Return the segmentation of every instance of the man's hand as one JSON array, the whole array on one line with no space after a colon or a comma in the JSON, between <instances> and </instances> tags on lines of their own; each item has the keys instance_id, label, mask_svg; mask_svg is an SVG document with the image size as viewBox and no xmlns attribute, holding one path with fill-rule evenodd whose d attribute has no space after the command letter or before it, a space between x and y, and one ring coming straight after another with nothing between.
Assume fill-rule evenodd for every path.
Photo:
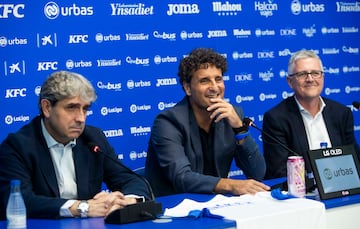
<instances>
[{"instance_id":1,"label":"man's hand","mask_svg":"<svg viewBox=\"0 0 360 229\"><path fill-rule=\"evenodd\" d=\"M258 192L269 191L270 187L262 183L252 179L242 180L238 180L225 178L221 178L214 190L217 193L230 193L234 195L250 194L254 194Z\"/></svg>"},{"instance_id":2,"label":"man's hand","mask_svg":"<svg viewBox=\"0 0 360 229\"><path fill-rule=\"evenodd\" d=\"M124 196L125 195L118 191L114 192L101 192L97 194L93 197L93 199L88 200L89 208L88 217L103 217L107 215L111 212L117 209L122 208L123 208L128 205L136 203L136 199L132 197L129 198ZM79 214L77 211L77 206L79 205L80 201L76 201L70 208L70 210L74 216L78 216Z\"/></svg>"},{"instance_id":3,"label":"man's hand","mask_svg":"<svg viewBox=\"0 0 360 229\"><path fill-rule=\"evenodd\" d=\"M226 119L231 127L236 128L240 128L243 124L240 118L234 109L234 107L229 103L222 99L216 98L209 99L213 104L208 107L206 111L212 112L210 116L211 120L215 118L215 122L218 122L223 119Z\"/></svg>"}]
</instances>

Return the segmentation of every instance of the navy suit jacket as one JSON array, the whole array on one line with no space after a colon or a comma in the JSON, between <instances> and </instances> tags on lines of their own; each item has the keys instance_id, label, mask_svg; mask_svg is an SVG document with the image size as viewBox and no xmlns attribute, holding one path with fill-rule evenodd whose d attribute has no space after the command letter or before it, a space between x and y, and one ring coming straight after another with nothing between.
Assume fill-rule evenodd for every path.
<instances>
[{"instance_id":1,"label":"navy suit jacket","mask_svg":"<svg viewBox=\"0 0 360 229\"><path fill-rule=\"evenodd\" d=\"M226 120L222 120L215 124L214 149L215 165L219 177L216 177L203 174L204 162L199 128L186 95L185 98L174 107L160 113L156 118L154 122L148 148L148 151L145 168L145 175L151 184L156 196L168 195L176 193L186 192L201 193L212 193L216 185L221 178L227 177L234 158L237 166L242 169L247 177L261 180L265 173L265 162L263 156L259 151L258 146L250 135L246 139L242 145L236 145L233 130ZM243 112L239 107L235 107L238 114L241 119L243 118Z\"/></svg>"},{"instance_id":2,"label":"navy suit jacket","mask_svg":"<svg viewBox=\"0 0 360 229\"><path fill-rule=\"evenodd\" d=\"M284 100L276 106L265 113L263 120L263 131L271 135L279 140L283 144L304 158L305 162L305 166L307 173L312 171L307 153L309 146L305 128L300 111L294 96L292 96ZM325 122L331 143L333 147L352 144L355 148L356 152L360 155L360 151L354 135L354 122L351 110L345 106L335 101L323 97L323 99L326 105L323 110L322 114ZM269 179L281 177L285 177L287 175L286 162L291 153L279 144L275 142L263 133L263 140L264 156L266 161L267 169L265 179Z\"/></svg>"},{"instance_id":3,"label":"navy suit jacket","mask_svg":"<svg viewBox=\"0 0 360 229\"><path fill-rule=\"evenodd\" d=\"M9 183L11 179L20 179L22 183L22 192L27 209L28 217L35 218L54 218L59 217L59 213L60 207L68 200L60 198L58 185L53 163L45 140L42 133L40 117L36 117L31 122L20 129L16 134L9 134L0 147L0 218L5 218L6 206L9 194ZM96 127L86 126L84 132L77 140L76 145L73 149L73 155L75 168L78 197L79 200L87 200L93 198L93 196L102 190L102 182L105 182L108 188L113 191L117 190L127 194L134 194L143 195L149 199L148 188L142 179L137 176L133 172L118 161L117 157L102 131ZM113 160L106 157L101 153L95 154L89 146L90 141L101 148L102 152L108 154Z\"/></svg>"}]
</instances>

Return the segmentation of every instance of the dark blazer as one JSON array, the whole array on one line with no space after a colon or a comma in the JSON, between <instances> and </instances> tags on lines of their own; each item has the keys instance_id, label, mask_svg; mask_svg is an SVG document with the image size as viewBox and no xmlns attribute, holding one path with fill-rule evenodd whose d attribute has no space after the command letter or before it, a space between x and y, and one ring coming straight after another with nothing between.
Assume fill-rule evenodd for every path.
<instances>
[{"instance_id":1,"label":"dark blazer","mask_svg":"<svg viewBox=\"0 0 360 229\"><path fill-rule=\"evenodd\" d=\"M52 159L42 132L41 126L40 117L36 117L31 122L20 129L16 134L9 134L0 147L0 218L5 218L6 206L9 194L9 181L12 179L20 179L22 183L21 189L27 209L28 217L35 218L54 218L59 217L59 213L60 207L68 200L59 198L59 192L57 180ZM149 198L148 188L145 183L130 170L119 162L112 148L101 130L90 126L86 126L84 132L77 140L77 144L73 149L73 153L77 185L78 199L83 200L91 199L96 194L101 191L102 186L102 182L105 182L108 188L113 191L117 190L127 194L134 194L143 195ZM92 152L89 142L93 142L100 147L103 152L109 155L113 160L106 157L101 153L96 154Z\"/></svg>"},{"instance_id":2,"label":"dark blazer","mask_svg":"<svg viewBox=\"0 0 360 229\"><path fill-rule=\"evenodd\" d=\"M294 95L284 100L273 108L266 112L263 119L263 131L277 138L279 141L298 154L304 157L305 162L305 166L307 173L312 171L308 157L306 152L309 150L309 146L305 129L300 110L297 104ZM329 99L323 98L326 105L324 108L322 113L332 146L339 146L353 144L358 155L360 155L360 151L354 135L354 122L351 110L345 106L339 103ZM286 167L287 158L292 154L290 152L271 139L267 136L263 134L263 140L264 156L266 161L267 169L265 179L270 179L279 177L283 177L287 176Z\"/></svg>"},{"instance_id":3,"label":"dark blazer","mask_svg":"<svg viewBox=\"0 0 360 229\"><path fill-rule=\"evenodd\" d=\"M159 114L156 118L153 125L151 136L149 142L148 151L145 168L145 176L150 182L156 196L170 195L170 194L186 192L201 193L212 193L220 178L227 178L233 159L238 167L242 169L247 177L261 180L265 173L265 162L263 156L259 151L258 146L250 135L248 136L243 144L239 146L235 142L233 129L224 119L215 125L214 155L215 166L219 177L209 176L203 174L204 162L199 129L186 95L183 100L173 107ZM243 113L240 107L234 107L242 120Z\"/></svg>"}]
</instances>

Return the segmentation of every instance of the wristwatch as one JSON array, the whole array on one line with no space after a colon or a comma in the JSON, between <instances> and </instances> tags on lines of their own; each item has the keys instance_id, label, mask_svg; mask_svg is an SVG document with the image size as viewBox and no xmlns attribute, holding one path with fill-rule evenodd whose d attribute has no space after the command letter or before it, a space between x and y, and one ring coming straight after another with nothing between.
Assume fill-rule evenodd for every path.
<instances>
[{"instance_id":1,"label":"wristwatch","mask_svg":"<svg viewBox=\"0 0 360 229\"><path fill-rule=\"evenodd\" d=\"M86 218L88 216L89 206L88 202L86 200L82 200L82 202L81 200L77 208L77 209L80 214L81 219L82 218Z\"/></svg>"}]
</instances>

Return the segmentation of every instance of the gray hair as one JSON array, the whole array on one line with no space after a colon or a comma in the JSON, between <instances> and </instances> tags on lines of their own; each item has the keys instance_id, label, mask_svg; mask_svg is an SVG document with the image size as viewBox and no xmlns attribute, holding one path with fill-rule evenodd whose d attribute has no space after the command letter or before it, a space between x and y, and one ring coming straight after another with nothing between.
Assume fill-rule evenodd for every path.
<instances>
[{"instance_id":1,"label":"gray hair","mask_svg":"<svg viewBox=\"0 0 360 229\"><path fill-rule=\"evenodd\" d=\"M38 104L40 112L42 115L41 100L46 99L50 101L51 105L53 106L59 101L68 98L79 96L84 101L88 103L92 103L96 100L97 96L93 87L91 83L83 76L77 73L66 71L58 71L51 74L42 85L39 97L39 101Z\"/></svg>"},{"instance_id":2,"label":"gray hair","mask_svg":"<svg viewBox=\"0 0 360 229\"><path fill-rule=\"evenodd\" d=\"M323 67L322 62L320 58L314 51L310 50L303 49L294 53L291 57L288 64L288 75L295 73L293 72L294 70L296 61L300 59L311 58L315 58L319 60L321 69L323 72Z\"/></svg>"}]
</instances>

